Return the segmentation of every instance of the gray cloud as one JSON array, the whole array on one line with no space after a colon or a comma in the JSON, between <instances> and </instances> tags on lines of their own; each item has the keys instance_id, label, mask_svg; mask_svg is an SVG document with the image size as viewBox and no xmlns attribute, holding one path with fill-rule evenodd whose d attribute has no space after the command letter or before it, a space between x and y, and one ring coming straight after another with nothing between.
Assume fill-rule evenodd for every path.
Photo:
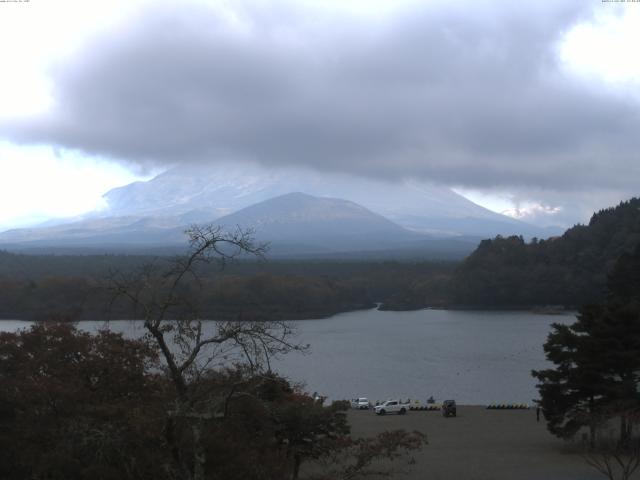
<instances>
[{"instance_id":1,"label":"gray cloud","mask_svg":"<svg viewBox=\"0 0 640 480\"><path fill-rule=\"evenodd\" d=\"M301 165L384 178L413 177L480 189L510 188L527 192L600 190L633 193L640 175L639 104L563 76L555 55L555 43L570 26L590 15L587 1L557 0L553 2L477 2L405 7L383 21L335 15L285 2L271 3L269 8L238 2L235 13L245 27L237 29L214 7L163 4L145 12L118 30L92 40L73 58L53 70L56 106L48 115L1 127L13 141L43 142L143 164L174 164L184 162L214 162L218 159L245 159L269 165Z\"/></svg>"}]
</instances>

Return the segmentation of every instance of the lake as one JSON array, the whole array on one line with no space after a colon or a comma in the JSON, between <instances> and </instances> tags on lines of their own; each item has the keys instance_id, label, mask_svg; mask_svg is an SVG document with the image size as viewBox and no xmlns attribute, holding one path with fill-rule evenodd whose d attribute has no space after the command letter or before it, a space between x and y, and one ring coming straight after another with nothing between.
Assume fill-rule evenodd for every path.
<instances>
[{"instance_id":1,"label":"lake","mask_svg":"<svg viewBox=\"0 0 640 480\"><path fill-rule=\"evenodd\" d=\"M325 319L295 321L299 343L312 345L308 354L293 353L274 362L274 369L294 381L306 381L306 390L337 399L365 396L373 401L396 397L425 400L432 394L437 401L450 397L463 404L529 403L538 396L531 370L548 367L542 347L550 330L550 323L573 323L574 316L541 315L528 312L425 310L406 312L391 312L372 309L341 314ZM143 332L140 322L115 321L110 323L112 329L136 336ZM0 321L0 330L11 331L29 325L23 321ZM80 327L91 330L103 326L105 322L82 322Z\"/></svg>"}]
</instances>

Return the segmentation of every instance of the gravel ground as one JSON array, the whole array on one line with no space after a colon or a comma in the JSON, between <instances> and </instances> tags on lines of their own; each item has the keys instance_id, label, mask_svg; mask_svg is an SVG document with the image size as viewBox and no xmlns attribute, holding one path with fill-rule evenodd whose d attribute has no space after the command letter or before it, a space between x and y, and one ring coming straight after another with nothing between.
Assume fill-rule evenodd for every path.
<instances>
[{"instance_id":1,"label":"gravel ground","mask_svg":"<svg viewBox=\"0 0 640 480\"><path fill-rule=\"evenodd\" d=\"M407 467L408 471L405 476L398 475L393 478L431 480L601 480L606 478L587 465L583 459L570 444L556 438L547 432L544 421L536 422L535 410L488 410L479 406L458 406L458 417L443 418L440 412L412 411L403 416L395 415L377 416L371 411L350 411L349 418L354 436L370 436L386 430L400 429L421 431L427 435L429 444L414 455L416 463ZM640 478L638 474L632 478Z\"/></svg>"}]
</instances>

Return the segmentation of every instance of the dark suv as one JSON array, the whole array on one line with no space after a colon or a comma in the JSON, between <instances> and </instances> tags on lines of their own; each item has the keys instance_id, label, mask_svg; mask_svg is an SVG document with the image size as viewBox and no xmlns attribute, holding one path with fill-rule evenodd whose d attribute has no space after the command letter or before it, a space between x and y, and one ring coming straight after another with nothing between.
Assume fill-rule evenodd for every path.
<instances>
[{"instance_id":1,"label":"dark suv","mask_svg":"<svg viewBox=\"0 0 640 480\"><path fill-rule=\"evenodd\" d=\"M442 404L442 413L444 417L448 417L451 416L455 417L456 415L456 404L455 400L445 400Z\"/></svg>"}]
</instances>

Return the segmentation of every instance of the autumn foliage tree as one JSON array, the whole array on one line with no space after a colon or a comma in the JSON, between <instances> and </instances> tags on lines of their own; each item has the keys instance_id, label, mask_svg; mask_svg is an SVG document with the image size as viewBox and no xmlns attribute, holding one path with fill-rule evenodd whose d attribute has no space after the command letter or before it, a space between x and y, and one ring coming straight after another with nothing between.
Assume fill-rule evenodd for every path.
<instances>
[{"instance_id":1,"label":"autumn foliage tree","mask_svg":"<svg viewBox=\"0 0 640 480\"><path fill-rule=\"evenodd\" d=\"M121 335L102 330L93 335L78 331L70 324L37 324L24 332L0 334L0 461L0 478L9 479L41 478L52 479L94 478L99 479L124 478L140 478L149 473L162 474L163 456L161 451L148 448L149 443L160 435L162 427L155 419L162 414L165 385L161 377L154 372L158 365L156 351L143 341L124 339Z\"/></svg>"},{"instance_id":2,"label":"autumn foliage tree","mask_svg":"<svg viewBox=\"0 0 640 480\"><path fill-rule=\"evenodd\" d=\"M80 331L68 323L46 323L15 333L0 333L0 468L0 478L11 480L25 479L42 480L130 480L144 478L175 480L181 474L182 458L189 458L195 452L191 419L175 415L176 395L170 379L162 371L155 348L142 340L131 340L108 331L91 334ZM328 478L363 478L376 461L383 459L406 459L411 452L425 444L421 433L393 432L369 439L352 439L346 417L347 404L337 402L326 408L273 373L257 374L246 368L226 368L203 371L190 397L195 407L203 409L209 398L227 397L227 402L211 404L221 408L212 416L201 419L201 447L207 453L203 467L204 478L226 480L277 480L299 478L316 478L319 471L333 472ZM302 474L300 466L311 465L308 472Z\"/></svg>"}]
</instances>

